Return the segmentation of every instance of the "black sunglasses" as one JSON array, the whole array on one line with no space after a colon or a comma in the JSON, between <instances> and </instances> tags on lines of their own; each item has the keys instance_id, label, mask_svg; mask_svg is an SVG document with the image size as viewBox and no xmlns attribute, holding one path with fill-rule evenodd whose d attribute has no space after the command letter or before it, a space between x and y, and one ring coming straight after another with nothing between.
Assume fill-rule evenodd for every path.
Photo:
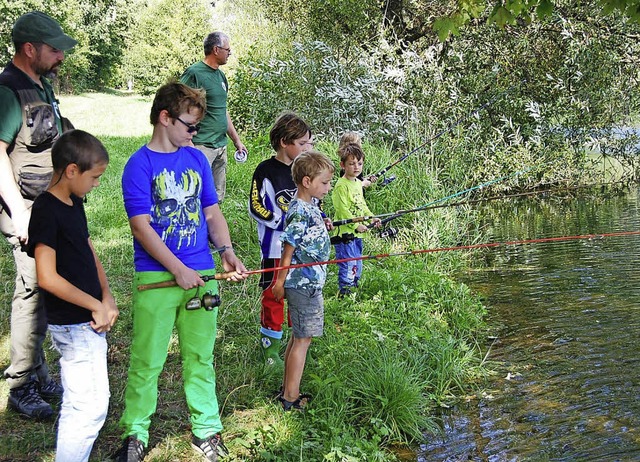
<instances>
[{"instance_id":1,"label":"black sunglasses","mask_svg":"<svg viewBox=\"0 0 640 462\"><path fill-rule=\"evenodd\" d=\"M200 130L200 124L195 125L187 123L178 117L174 118L183 124L187 127L187 131L188 133L192 133L196 132Z\"/></svg>"}]
</instances>

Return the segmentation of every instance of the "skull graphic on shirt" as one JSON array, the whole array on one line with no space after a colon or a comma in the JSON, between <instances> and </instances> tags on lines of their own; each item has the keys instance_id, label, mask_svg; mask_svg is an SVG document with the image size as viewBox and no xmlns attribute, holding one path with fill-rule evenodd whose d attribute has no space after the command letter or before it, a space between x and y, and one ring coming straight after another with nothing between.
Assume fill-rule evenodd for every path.
<instances>
[{"instance_id":1,"label":"skull graphic on shirt","mask_svg":"<svg viewBox=\"0 0 640 462\"><path fill-rule=\"evenodd\" d=\"M194 169L188 169L181 173L177 181L175 172L165 170L154 178L152 189L153 199L151 218L152 224L162 229L162 238L169 248L179 249L184 245L191 246L196 244L197 230L200 225L201 215L201 206L200 195L202 187L200 175Z\"/></svg>"}]
</instances>

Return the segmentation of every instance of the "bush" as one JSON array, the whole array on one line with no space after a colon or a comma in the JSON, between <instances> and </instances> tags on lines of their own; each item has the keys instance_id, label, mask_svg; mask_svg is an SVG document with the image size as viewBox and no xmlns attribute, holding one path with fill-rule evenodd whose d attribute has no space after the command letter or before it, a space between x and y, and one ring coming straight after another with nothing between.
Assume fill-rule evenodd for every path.
<instances>
[{"instance_id":1,"label":"bush","mask_svg":"<svg viewBox=\"0 0 640 462\"><path fill-rule=\"evenodd\" d=\"M397 86L391 84L390 78L377 71L363 54L358 60L350 63L340 59L328 45L318 41L302 43L295 43L287 56L265 60L252 49L241 62L233 78L232 92L235 96L230 103L230 111L234 116L235 126L253 135L270 127L279 112L286 109L294 110L309 121L316 133L334 139L349 130L358 131L371 141L395 139L397 135L404 133L403 127L410 116L404 105L399 103L396 92Z\"/></svg>"},{"instance_id":2,"label":"bush","mask_svg":"<svg viewBox=\"0 0 640 462\"><path fill-rule=\"evenodd\" d=\"M169 79L179 77L186 68L203 57L203 40L210 31L208 8L202 0L160 0L144 8L140 14L128 37L119 84L125 86L130 79L133 84L133 89L145 95L152 94Z\"/></svg>"}]
</instances>

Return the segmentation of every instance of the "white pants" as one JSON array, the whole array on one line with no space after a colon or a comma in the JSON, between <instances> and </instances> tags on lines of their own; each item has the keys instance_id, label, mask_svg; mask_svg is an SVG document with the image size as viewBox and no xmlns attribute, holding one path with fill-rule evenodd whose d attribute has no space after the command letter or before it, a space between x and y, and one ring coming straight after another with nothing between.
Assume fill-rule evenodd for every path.
<instances>
[{"instance_id":1,"label":"white pants","mask_svg":"<svg viewBox=\"0 0 640 462\"><path fill-rule=\"evenodd\" d=\"M93 445L106 418L110 394L107 371L107 350L106 333L96 333L88 323L69 325L48 325L54 346L61 354L60 362L62 385L64 389L62 404L59 417L55 462L88 462Z\"/></svg>"}]
</instances>

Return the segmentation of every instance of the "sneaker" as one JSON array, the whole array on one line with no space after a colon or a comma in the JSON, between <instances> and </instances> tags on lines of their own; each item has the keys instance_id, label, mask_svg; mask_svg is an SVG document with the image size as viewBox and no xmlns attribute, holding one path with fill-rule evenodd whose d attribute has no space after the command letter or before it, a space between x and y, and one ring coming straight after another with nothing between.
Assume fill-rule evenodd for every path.
<instances>
[{"instance_id":1,"label":"sneaker","mask_svg":"<svg viewBox=\"0 0 640 462\"><path fill-rule=\"evenodd\" d=\"M53 410L51 406L42 399L36 388L36 383L32 381L22 386L10 390L8 401L8 406L24 416L30 418L41 420L50 418L53 414Z\"/></svg>"},{"instance_id":2,"label":"sneaker","mask_svg":"<svg viewBox=\"0 0 640 462\"><path fill-rule=\"evenodd\" d=\"M121 449L116 453L115 458L116 462L139 462L143 461L144 457L144 444L134 435L129 435L123 442Z\"/></svg>"},{"instance_id":3,"label":"sneaker","mask_svg":"<svg viewBox=\"0 0 640 462\"><path fill-rule=\"evenodd\" d=\"M337 297L338 299L342 299L346 297L348 297L353 293L350 287L347 287L340 289L337 295Z\"/></svg>"},{"instance_id":4,"label":"sneaker","mask_svg":"<svg viewBox=\"0 0 640 462\"><path fill-rule=\"evenodd\" d=\"M40 385L39 390L40 395L46 400L61 400L63 393L63 387L53 379L46 384L44 386Z\"/></svg>"},{"instance_id":5,"label":"sneaker","mask_svg":"<svg viewBox=\"0 0 640 462\"><path fill-rule=\"evenodd\" d=\"M224 444L220 435L219 434L215 434L203 439L199 439L194 435L192 439L192 445L195 450L203 456L203 460L210 462L216 462L219 456L221 458L228 456L228 450Z\"/></svg>"}]
</instances>

